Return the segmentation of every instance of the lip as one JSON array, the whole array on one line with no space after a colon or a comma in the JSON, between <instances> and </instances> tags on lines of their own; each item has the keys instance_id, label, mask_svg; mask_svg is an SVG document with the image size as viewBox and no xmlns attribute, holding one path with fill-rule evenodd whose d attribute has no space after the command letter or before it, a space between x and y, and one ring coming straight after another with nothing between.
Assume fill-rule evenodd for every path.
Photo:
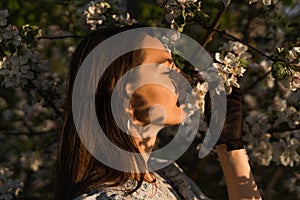
<instances>
[{"instance_id":1,"label":"lip","mask_svg":"<svg viewBox=\"0 0 300 200\"><path fill-rule=\"evenodd\" d=\"M184 103L186 99L186 95L183 93L184 94L180 94L178 97L176 104L178 107L183 104L184 104Z\"/></svg>"},{"instance_id":2,"label":"lip","mask_svg":"<svg viewBox=\"0 0 300 200\"><path fill-rule=\"evenodd\" d=\"M178 99L177 98L176 106L179 107L180 107L180 103Z\"/></svg>"}]
</instances>

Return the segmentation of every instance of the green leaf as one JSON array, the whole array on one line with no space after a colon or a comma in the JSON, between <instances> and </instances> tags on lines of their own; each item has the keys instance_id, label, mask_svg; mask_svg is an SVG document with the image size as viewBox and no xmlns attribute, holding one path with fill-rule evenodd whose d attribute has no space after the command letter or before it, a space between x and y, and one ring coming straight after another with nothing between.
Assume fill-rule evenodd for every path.
<instances>
[{"instance_id":1,"label":"green leaf","mask_svg":"<svg viewBox=\"0 0 300 200\"><path fill-rule=\"evenodd\" d=\"M284 61L277 61L273 63L271 72L273 77L277 80L279 81L284 79L290 76L291 76L291 72L288 67L287 63Z\"/></svg>"},{"instance_id":2,"label":"green leaf","mask_svg":"<svg viewBox=\"0 0 300 200\"><path fill-rule=\"evenodd\" d=\"M5 55L7 56L11 56L17 51L16 47L12 44L11 43L7 43L3 48L2 50Z\"/></svg>"},{"instance_id":3,"label":"green leaf","mask_svg":"<svg viewBox=\"0 0 300 200\"><path fill-rule=\"evenodd\" d=\"M38 27L39 26L26 24L22 26L22 30L21 34L23 41L30 45L32 44L35 38L41 36L42 34L42 30Z\"/></svg>"}]
</instances>

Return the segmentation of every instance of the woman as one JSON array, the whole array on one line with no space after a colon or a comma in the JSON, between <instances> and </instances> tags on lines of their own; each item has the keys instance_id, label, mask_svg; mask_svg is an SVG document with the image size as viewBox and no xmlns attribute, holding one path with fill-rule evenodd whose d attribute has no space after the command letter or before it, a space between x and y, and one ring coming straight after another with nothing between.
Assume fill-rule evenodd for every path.
<instances>
[{"instance_id":1,"label":"woman","mask_svg":"<svg viewBox=\"0 0 300 200\"><path fill-rule=\"evenodd\" d=\"M58 182L57 199L174 199L207 199L190 179L174 164L161 170L159 174L149 170L147 163L156 139L157 132L167 126L179 124L186 118L186 114L182 109L186 106L180 104L183 92L174 80L181 72L175 65L170 54L159 40L147 33L136 38L134 44L127 44L133 46L137 44L153 44L158 48L144 48L128 52L114 60L104 72L99 81L95 97L95 105L97 118L106 137L115 145L126 151L136 153L134 157L126 156L119 157L108 150L102 140L95 142L95 148L100 150L103 156L114 162L118 162L125 166L124 170L117 169L97 160L78 134L75 121L76 117L72 111L72 102L74 102L74 94L73 87L81 65L90 52L99 44L107 38L132 28L128 27L112 28L95 31L85 37L76 50L72 59L68 83L68 91L65 121L60 139L58 161ZM240 144L241 130L241 95L234 94L228 98L228 110L233 112L227 119L216 149L220 160L227 184L229 199L261 199L252 176L247 157ZM119 41L120 45L113 48L122 48L123 41ZM148 81L149 73L154 81ZM130 74L128 79L124 80L125 74ZM208 119L210 118L210 113L206 112ZM93 75L92 70L88 77ZM99 53L100 58L102 54L104 51ZM136 66L142 66L136 70ZM115 107L121 108L115 111ZM109 54L114 54L108 50ZM113 101L116 96L117 101ZM129 106L121 107L125 104ZM86 113L82 112L79 116Z\"/></svg>"}]
</instances>

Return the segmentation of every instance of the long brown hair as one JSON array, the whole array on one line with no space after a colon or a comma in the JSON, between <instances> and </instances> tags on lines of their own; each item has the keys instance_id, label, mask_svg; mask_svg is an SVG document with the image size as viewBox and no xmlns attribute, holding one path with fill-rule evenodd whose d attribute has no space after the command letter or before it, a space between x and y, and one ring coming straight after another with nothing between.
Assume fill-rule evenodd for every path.
<instances>
[{"instance_id":1,"label":"long brown hair","mask_svg":"<svg viewBox=\"0 0 300 200\"><path fill-rule=\"evenodd\" d=\"M119 171L111 168L100 162L89 153L82 143L76 131L72 114L72 91L75 79L80 66L89 53L100 43L109 37L121 32L133 28L131 27L116 27L97 30L92 32L85 37L78 46L70 63L70 68L68 82L68 87L64 122L59 141L58 162L58 179L56 199L72 199L81 194L86 193L92 190L113 186L117 186L122 185L130 178L137 180L135 186L130 189L129 193L134 192L142 184L144 173L139 174ZM115 122L113 117L110 102L113 89L120 77L128 71L142 62L143 58L142 50L137 50L124 54L113 62L104 73L99 82L95 97L96 111L99 123L107 137L115 144L125 150L132 152L139 152L132 137L122 131Z\"/></svg>"}]
</instances>

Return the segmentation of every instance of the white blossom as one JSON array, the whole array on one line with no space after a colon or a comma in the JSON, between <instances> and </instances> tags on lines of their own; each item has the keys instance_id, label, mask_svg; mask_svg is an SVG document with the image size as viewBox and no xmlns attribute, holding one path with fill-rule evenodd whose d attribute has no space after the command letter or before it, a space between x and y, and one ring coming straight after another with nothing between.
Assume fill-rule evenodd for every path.
<instances>
[{"instance_id":1,"label":"white blossom","mask_svg":"<svg viewBox=\"0 0 300 200\"><path fill-rule=\"evenodd\" d=\"M0 26L6 26L7 24L7 19L5 18L7 18L9 14L7 10L0 10Z\"/></svg>"},{"instance_id":2,"label":"white blossom","mask_svg":"<svg viewBox=\"0 0 300 200\"><path fill-rule=\"evenodd\" d=\"M34 73L34 72L38 72L43 70L43 63L40 62L36 57L37 55L29 53L29 54L22 56L14 55L10 57L4 57L1 62L0 65L0 75L3 75L4 79L3 83L2 84L6 87L14 87L23 86L27 84L28 80L32 80L35 78Z\"/></svg>"},{"instance_id":3,"label":"white blossom","mask_svg":"<svg viewBox=\"0 0 300 200\"><path fill-rule=\"evenodd\" d=\"M4 54L0 59L0 75L2 75L3 79L2 85L6 87L13 87L13 88L26 86L29 80L33 80L37 74L45 69L43 60L41 62L40 56L30 48L28 46L26 43L21 41L21 36L20 32L16 26L10 25L0 27L0 33L2 52L3 50ZM0 14L6 15L5 12L0 12Z\"/></svg>"},{"instance_id":4,"label":"white blossom","mask_svg":"<svg viewBox=\"0 0 300 200\"><path fill-rule=\"evenodd\" d=\"M1 32L0 33L0 42L3 42L3 45L6 45L11 44L16 47L20 47L19 46L21 42L21 37L19 31L15 26L9 25L7 26L2 28Z\"/></svg>"},{"instance_id":5,"label":"white blossom","mask_svg":"<svg viewBox=\"0 0 300 200\"><path fill-rule=\"evenodd\" d=\"M170 23L170 28L176 30L180 29L181 31L184 25L180 24L178 25L175 21L178 17L182 15L183 11L184 10L194 4L198 2L198 0L170 0L162 2L159 3L163 3L166 11L166 13L165 17L166 21Z\"/></svg>"},{"instance_id":6,"label":"white blossom","mask_svg":"<svg viewBox=\"0 0 300 200\"><path fill-rule=\"evenodd\" d=\"M264 166L268 166L272 160L272 156L273 151L272 146L270 142L264 140L260 140L260 141L255 143L254 145L255 147L253 149L252 155L257 163Z\"/></svg>"},{"instance_id":7,"label":"white blossom","mask_svg":"<svg viewBox=\"0 0 300 200\"><path fill-rule=\"evenodd\" d=\"M290 90L295 91L299 88L300 88L300 62L298 59L298 63L295 64L295 67L297 67L297 69L291 69L292 73L292 77L291 75L287 80L288 80ZM290 61L293 61L300 57L300 47L293 47L292 50L289 51L290 59Z\"/></svg>"},{"instance_id":8,"label":"white blossom","mask_svg":"<svg viewBox=\"0 0 300 200\"><path fill-rule=\"evenodd\" d=\"M196 95L197 99L196 104L200 110L201 113L205 113L204 112L205 96L208 91L208 84L207 82L203 82L203 83L198 82L196 86L196 88L195 86L192 92Z\"/></svg>"},{"instance_id":9,"label":"white blossom","mask_svg":"<svg viewBox=\"0 0 300 200\"><path fill-rule=\"evenodd\" d=\"M291 58L291 60L296 59L300 53L300 47L293 47L292 50L289 51L289 54Z\"/></svg>"},{"instance_id":10,"label":"white blossom","mask_svg":"<svg viewBox=\"0 0 300 200\"><path fill-rule=\"evenodd\" d=\"M293 177L287 179L285 182L284 186L288 189L290 193L295 193L298 199L299 197L300 199L300 174L296 172Z\"/></svg>"},{"instance_id":11,"label":"white blossom","mask_svg":"<svg viewBox=\"0 0 300 200\"><path fill-rule=\"evenodd\" d=\"M300 72L295 72L294 71L293 76L289 81L289 86L290 90L295 91L300 88Z\"/></svg>"},{"instance_id":12,"label":"white blossom","mask_svg":"<svg viewBox=\"0 0 300 200\"><path fill-rule=\"evenodd\" d=\"M102 0L99 2L94 2L93 0L87 10L84 11L84 15L86 16L86 23L91 26L90 27L91 30L96 30L99 26L105 27L108 25L113 25L111 24L106 24L109 23L113 23L108 19L112 19L114 25L119 24L120 26L125 25L131 25L137 23L137 21L136 20L131 18L129 13L122 13L120 8L112 2ZM117 12L113 11L111 10L117 10Z\"/></svg>"},{"instance_id":13,"label":"white blossom","mask_svg":"<svg viewBox=\"0 0 300 200\"><path fill-rule=\"evenodd\" d=\"M179 16L181 15L180 9L179 12L176 12L172 11L169 13L165 15L165 17L166 21L172 24L176 23L175 22L175 19Z\"/></svg>"},{"instance_id":14,"label":"white blossom","mask_svg":"<svg viewBox=\"0 0 300 200\"><path fill-rule=\"evenodd\" d=\"M265 6L271 5L272 4L272 0L262 0L262 1Z\"/></svg>"},{"instance_id":15,"label":"white blossom","mask_svg":"<svg viewBox=\"0 0 300 200\"><path fill-rule=\"evenodd\" d=\"M252 110L252 111L248 112L243 124L243 131L247 134L253 135L256 137L264 136L271 127L268 117L266 113L260 112L256 110ZM247 140L245 136L245 140L250 142L252 141L248 139Z\"/></svg>"},{"instance_id":16,"label":"white blossom","mask_svg":"<svg viewBox=\"0 0 300 200\"><path fill-rule=\"evenodd\" d=\"M88 10L84 11L84 13L86 16L86 22L91 26L91 30L95 30L97 26L98 25L102 25L105 20L106 20L105 13L111 6L109 3L105 2L100 2L96 3L92 1L89 7L88 6Z\"/></svg>"},{"instance_id":17,"label":"white blossom","mask_svg":"<svg viewBox=\"0 0 300 200\"><path fill-rule=\"evenodd\" d=\"M222 0L225 6L229 6L231 2L231 0Z\"/></svg>"},{"instance_id":18,"label":"white blossom","mask_svg":"<svg viewBox=\"0 0 300 200\"><path fill-rule=\"evenodd\" d=\"M207 130L207 124L205 121L204 112L205 100L205 96L208 91L208 84L207 82L203 82L203 83L198 82L196 86L194 87L192 92L195 97L196 95L195 108L198 109L200 111L200 115L199 124L198 130L206 132Z\"/></svg>"},{"instance_id":19,"label":"white blossom","mask_svg":"<svg viewBox=\"0 0 300 200\"><path fill-rule=\"evenodd\" d=\"M7 101L0 97L0 109L6 109L0 115L4 124L9 121L16 130L28 130L24 122L30 125L33 131L50 131L57 127L56 123L48 118L37 124L33 124L33 118L40 118L39 115L46 115L49 111L49 107L44 107L45 101L31 89L29 92L17 87L26 85L29 80L33 82L41 92L51 96L55 106L59 108L64 104L64 85L56 73L48 72L45 63L41 60L41 56L21 41L20 31L14 26L7 24L8 11L0 11L0 39L1 47L13 47L16 51L1 57L0 62L0 73L3 77L3 85L7 87L15 87L17 100L15 109L7 109ZM243 130L245 134L243 138L247 143L247 148L254 161L261 165L268 166L272 161L285 166L297 168L300 162L299 149L300 130L276 133L270 133L271 128L287 127L293 129L297 128L300 123L300 113L297 105L291 106L286 98L290 95L283 94L277 95L269 100L259 101L268 95L269 89L274 87L274 79L269 75L265 78L267 89L260 87L257 91L249 93L245 96L246 109L250 109L245 117ZM211 81L222 77L226 87L240 87L237 78L244 75L245 69L239 65L243 62L251 58L246 45L238 42L230 41L223 45L224 54L217 52L215 56L214 70L210 69L209 73L215 74L209 77ZM136 21L127 13L112 12L113 1L100 1L98 5L94 1L85 13L86 21L93 29L107 26L108 21L112 20L115 25L131 24ZM0 166L0 199L14 199L22 189L22 181L15 178L13 172ZM191 98L186 106L189 118L193 118L193 114L197 111L201 111L199 130L205 130L205 123L203 118L204 104L204 98L207 91L207 83L198 83L192 92L195 99ZM20 157L8 154L9 159L17 162L22 167L33 172L33 176L38 176L45 163L40 156L29 152L22 153ZM170 0L167 9L166 19L171 22L171 26L175 29L177 25L175 19L182 14L182 10L189 4L195 3L197 0ZM300 68L291 69L293 74L281 83L295 92L300 85ZM299 175L289 179L290 183L289 187L291 192L296 192L300 196ZM263 59L257 66L264 73L270 71L272 63ZM297 58L300 51L300 47L294 47L289 53L291 62ZM170 44L174 44L179 38L178 33L166 37ZM260 0L265 5L270 5L272 0ZM29 101L40 101L33 106L29 105ZM220 92L224 87L218 86L216 90ZM250 4L259 0L249 0ZM15 122L10 122L16 119L22 119ZM22 91L23 95L18 94ZM226 0L222 2L231 2ZM71 52L74 50L69 48Z\"/></svg>"},{"instance_id":20,"label":"white blossom","mask_svg":"<svg viewBox=\"0 0 300 200\"><path fill-rule=\"evenodd\" d=\"M251 57L251 55L247 53L248 47L245 45L239 42L230 41L227 43L225 43L221 49L226 51L227 52L224 56L220 52L215 53L215 57L216 63L213 63L213 65L218 71L219 75L222 79L225 85L226 93L230 94L232 90L232 86L239 88L240 86L238 82L237 77L241 77L246 71L246 69L242 66L242 62L247 62Z\"/></svg>"},{"instance_id":21,"label":"white blossom","mask_svg":"<svg viewBox=\"0 0 300 200\"><path fill-rule=\"evenodd\" d=\"M235 41L230 41L227 43L223 44L222 48L220 48L228 52L232 52L231 51L236 55L237 59L243 59L247 60L252 57L251 56L248 52L247 54L248 49L249 48L245 45L239 42Z\"/></svg>"},{"instance_id":22,"label":"white blossom","mask_svg":"<svg viewBox=\"0 0 300 200\"><path fill-rule=\"evenodd\" d=\"M124 14L126 15L114 15L113 19L117 22L123 25L131 25L136 23L138 22L134 19L132 19L129 13Z\"/></svg>"},{"instance_id":23,"label":"white blossom","mask_svg":"<svg viewBox=\"0 0 300 200\"><path fill-rule=\"evenodd\" d=\"M21 180L14 178L14 173L11 169L1 166L0 167L0 199L13 199L16 197L18 197L24 186L23 182Z\"/></svg>"},{"instance_id":24,"label":"white blossom","mask_svg":"<svg viewBox=\"0 0 300 200\"><path fill-rule=\"evenodd\" d=\"M189 4L197 2L197 0L176 0L181 4Z\"/></svg>"},{"instance_id":25,"label":"white blossom","mask_svg":"<svg viewBox=\"0 0 300 200\"><path fill-rule=\"evenodd\" d=\"M289 51L289 57L288 62L292 63L293 61L293 68L289 68L290 73L291 73L288 77L284 79L279 82L282 86L288 88L292 91L295 91L300 88L300 51L300 47L293 47L292 50Z\"/></svg>"},{"instance_id":26,"label":"white blossom","mask_svg":"<svg viewBox=\"0 0 300 200\"><path fill-rule=\"evenodd\" d=\"M281 164L285 166L289 166L292 167L300 162L300 156L297 151L297 149L299 146L299 140L295 138L288 138L285 140L281 139L279 144L282 148L283 150L280 155L279 159Z\"/></svg>"},{"instance_id":27,"label":"white blossom","mask_svg":"<svg viewBox=\"0 0 300 200\"><path fill-rule=\"evenodd\" d=\"M215 58L218 63L214 63L213 65L219 72L219 74L225 83L226 89L227 94L230 94L232 89L230 88L233 86L239 88L240 86L237 81L237 77L243 76L243 75L245 72L247 70L240 66L240 62L238 58L236 55L230 52L227 53L225 57L221 54L217 52L215 55Z\"/></svg>"},{"instance_id":28,"label":"white blossom","mask_svg":"<svg viewBox=\"0 0 300 200\"><path fill-rule=\"evenodd\" d=\"M261 0L264 5L267 6L271 5L272 4L272 0ZM252 4L257 2L259 0L249 0L249 4Z\"/></svg>"},{"instance_id":29,"label":"white blossom","mask_svg":"<svg viewBox=\"0 0 300 200\"><path fill-rule=\"evenodd\" d=\"M293 106L288 106L287 102L286 100L279 97L280 96L275 96L274 99L273 104L268 107L268 109L267 113L271 116L276 117L273 124L274 127L281 127L279 126L283 123L287 123L288 126L293 129L298 125L300 124L300 112L299 108L298 110Z\"/></svg>"},{"instance_id":30,"label":"white blossom","mask_svg":"<svg viewBox=\"0 0 300 200\"><path fill-rule=\"evenodd\" d=\"M30 169L35 172L39 170L39 168L42 164L43 163L40 157L34 152L25 152L21 153L21 156L20 161L23 167L29 169Z\"/></svg>"},{"instance_id":31,"label":"white blossom","mask_svg":"<svg viewBox=\"0 0 300 200\"><path fill-rule=\"evenodd\" d=\"M161 41L169 52L171 53L174 47L176 47L176 43L180 38L180 33L175 31L169 31L167 34L162 36Z\"/></svg>"},{"instance_id":32,"label":"white blossom","mask_svg":"<svg viewBox=\"0 0 300 200\"><path fill-rule=\"evenodd\" d=\"M167 15L166 13L165 17L166 21L170 23L171 23L173 22L174 24L174 20L182 14L182 12L180 8L176 6L166 6Z\"/></svg>"}]
</instances>

